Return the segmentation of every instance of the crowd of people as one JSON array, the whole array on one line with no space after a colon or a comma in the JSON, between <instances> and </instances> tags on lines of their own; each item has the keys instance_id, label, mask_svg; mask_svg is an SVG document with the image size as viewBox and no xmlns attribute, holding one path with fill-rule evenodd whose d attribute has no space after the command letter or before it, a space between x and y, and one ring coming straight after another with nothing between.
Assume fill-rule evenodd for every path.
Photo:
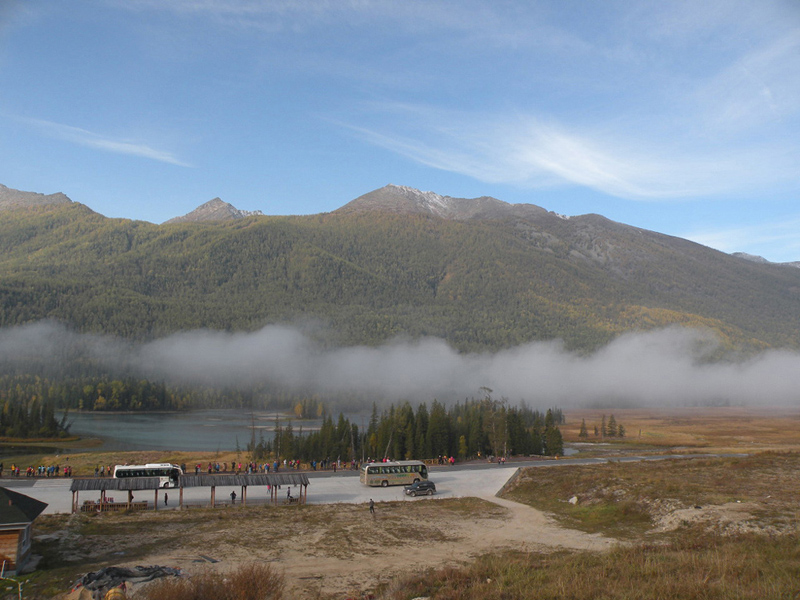
<instances>
[{"instance_id":1,"label":"crowd of people","mask_svg":"<svg viewBox=\"0 0 800 600\"><path fill-rule=\"evenodd\" d=\"M107 477L105 476L111 477L113 474L113 465L97 465L94 470L94 475L97 479L97 477Z\"/></svg>"},{"instance_id":2,"label":"crowd of people","mask_svg":"<svg viewBox=\"0 0 800 600\"><path fill-rule=\"evenodd\" d=\"M360 469L361 462L356 460L346 461L325 459L320 461L313 460L304 464L300 460L290 459L276 460L260 463L255 461L246 463L208 462L205 467L197 462L194 467L194 474L198 475L204 471L208 474L230 473L237 474L246 473L248 474L278 472L290 470L303 470L308 469L313 471L322 470L340 470L344 467L356 470ZM186 474L188 469L184 463L181 467Z\"/></svg>"},{"instance_id":3,"label":"crowd of people","mask_svg":"<svg viewBox=\"0 0 800 600\"><path fill-rule=\"evenodd\" d=\"M30 466L25 469L25 477L60 477L58 476L68 477L72 476L72 466L51 465L51 466L40 465L36 467ZM15 477L19 477L21 473L20 467L13 463L10 468L10 476ZM0 477L2 477L4 469L3 463L0 463Z\"/></svg>"}]
</instances>

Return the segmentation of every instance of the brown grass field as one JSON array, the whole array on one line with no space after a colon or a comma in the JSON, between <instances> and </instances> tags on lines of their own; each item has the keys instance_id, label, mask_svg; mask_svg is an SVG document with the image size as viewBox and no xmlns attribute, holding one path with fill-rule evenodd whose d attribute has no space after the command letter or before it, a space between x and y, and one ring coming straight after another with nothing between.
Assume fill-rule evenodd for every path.
<instances>
[{"instance_id":1,"label":"brown grass field","mask_svg":"<svg viewBox=\"0 0 800 600\"><path fill-rule=\"evenodd\" d=\"M701 408L690 407L666 409L620 409L574 410L566 413L567 423L560 428L566 441L577 442L581 441L578 436L581 422L584 418L590 435L588 441L593 443L604 442L612 444L614 448L631 449L661 453L667 451L692 452L754 452L770 450L800 450L800 410L787 408L761 408L727 407ZM622 440L609 438L600 440L594 436L593 429L596 424L599 428L603 415L612 415L626 428L626 436Z\"/></svg>"},{"instance_id":2,"label":"brown grass field","mask_svg":"<svg viewBox=\"0 0 800 600\"><path fill-rule=\"evenodd\" d=\"M234 511L195 510L169 513L39 517L36 524L34 551L45 556L38 571L24 579L25 599L63 597L80 574L111 564L179 564L195 575L195 584L227 586L230 598L302 598L335 599L373 597L386 600L437 599L618 598L657 599L799 598L800 594L800 512L796 498L800 497L800 413L787 409L722 408L655 410L588 410L570 412L562 429L566 442L577 441L581 419L586 419L590 444L581 451L612 457L643 453L740 453L744 456L629 462L523 470L495 502L473 499L446 499L409 503L381 503L376 520L364 519L364 506L257 507ZM93 468L95 462L166 460L191 463L226 459L209 455L99 454L72 455L71 461ZM155 583L137 590L138 598L169 600L209 597L185 584L167 589ZM628 430L624 440L595 440L592 430L604 414L613 416ZM250 569L264 584L255 591L232 589L239 569ZM219 563L206 562L201 557L226 557Z\"/></svg>"}]
</instances>

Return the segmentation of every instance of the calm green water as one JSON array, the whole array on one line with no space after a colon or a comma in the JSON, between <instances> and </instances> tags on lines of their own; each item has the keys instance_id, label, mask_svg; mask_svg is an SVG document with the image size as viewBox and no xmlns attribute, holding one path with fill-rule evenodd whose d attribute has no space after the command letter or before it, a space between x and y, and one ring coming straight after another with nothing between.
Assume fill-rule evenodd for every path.
<instances>
[{"instance_id":1,"label":"calm green water","mask_svg":"<svg viewBox=\"0 0 800 600\"><path fill-rule=\"evenodd\" d=\"M87 412L81 413L69 412L70 433L88 437L99 437L105 441L104 449L117 450L234 451L238 445L244 450L251 438L254 426L257 443L262 434L265 440L272 440L277 414L273 412L227 409L194 411L182 413L140 413L108 414ZM322 423L318 420L290 421L296 434L302 425L303 431L316 430ZM283 428L290 422L289 415L278 415L280 424Z\"/></svg>"}]
</instances>

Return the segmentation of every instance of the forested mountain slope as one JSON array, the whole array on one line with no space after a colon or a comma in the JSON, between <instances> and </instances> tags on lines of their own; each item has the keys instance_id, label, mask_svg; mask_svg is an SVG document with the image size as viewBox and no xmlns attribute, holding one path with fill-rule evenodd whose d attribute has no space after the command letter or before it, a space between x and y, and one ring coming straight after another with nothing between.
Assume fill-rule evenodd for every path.
<instances>
[{"instance_id":1,"label":"forested mountain slope","mask_svg":"<svg viewBox=\"0 0 800 600\"><path fill-rule=\"evenodd\" d=\"M252 330L269 323L315 319L327 324L331 343L376 344L398 335L442 337L461 350L495 349L533 340L563 338L570 348L592 349L625 330L656 327L674 323L712 327L734 346L800 346L800 269L746 261L687 241L616 223L596 215L565 218L532 205L509 205L495 199L452 199L389 185L328 214L292 217L251 216L232 220L157 224L106 218L75 202L14 203L0 208L0 327L54 317L80 330L144 339L193 328Z\"/></svg>"}]
</instances>

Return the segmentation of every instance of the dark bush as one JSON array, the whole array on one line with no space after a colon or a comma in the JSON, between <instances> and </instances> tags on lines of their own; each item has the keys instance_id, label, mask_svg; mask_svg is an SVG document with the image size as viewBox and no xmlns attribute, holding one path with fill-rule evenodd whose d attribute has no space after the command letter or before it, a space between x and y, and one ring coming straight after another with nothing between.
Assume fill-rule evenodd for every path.
<instances>
[{"instance_id":1,"label":"dark bush","mask_svg":"<svg viewBox=\"0 0 800 600\"><path fill-rule=\"evenodd\" d=\"M276 573L270 566L256 563L243 565L236 570L228 573L207 572L190 577L161 579L145 587L134 596L137 600L282 600L285 585L282 575Z\"/></svg>"}]
</instances>

